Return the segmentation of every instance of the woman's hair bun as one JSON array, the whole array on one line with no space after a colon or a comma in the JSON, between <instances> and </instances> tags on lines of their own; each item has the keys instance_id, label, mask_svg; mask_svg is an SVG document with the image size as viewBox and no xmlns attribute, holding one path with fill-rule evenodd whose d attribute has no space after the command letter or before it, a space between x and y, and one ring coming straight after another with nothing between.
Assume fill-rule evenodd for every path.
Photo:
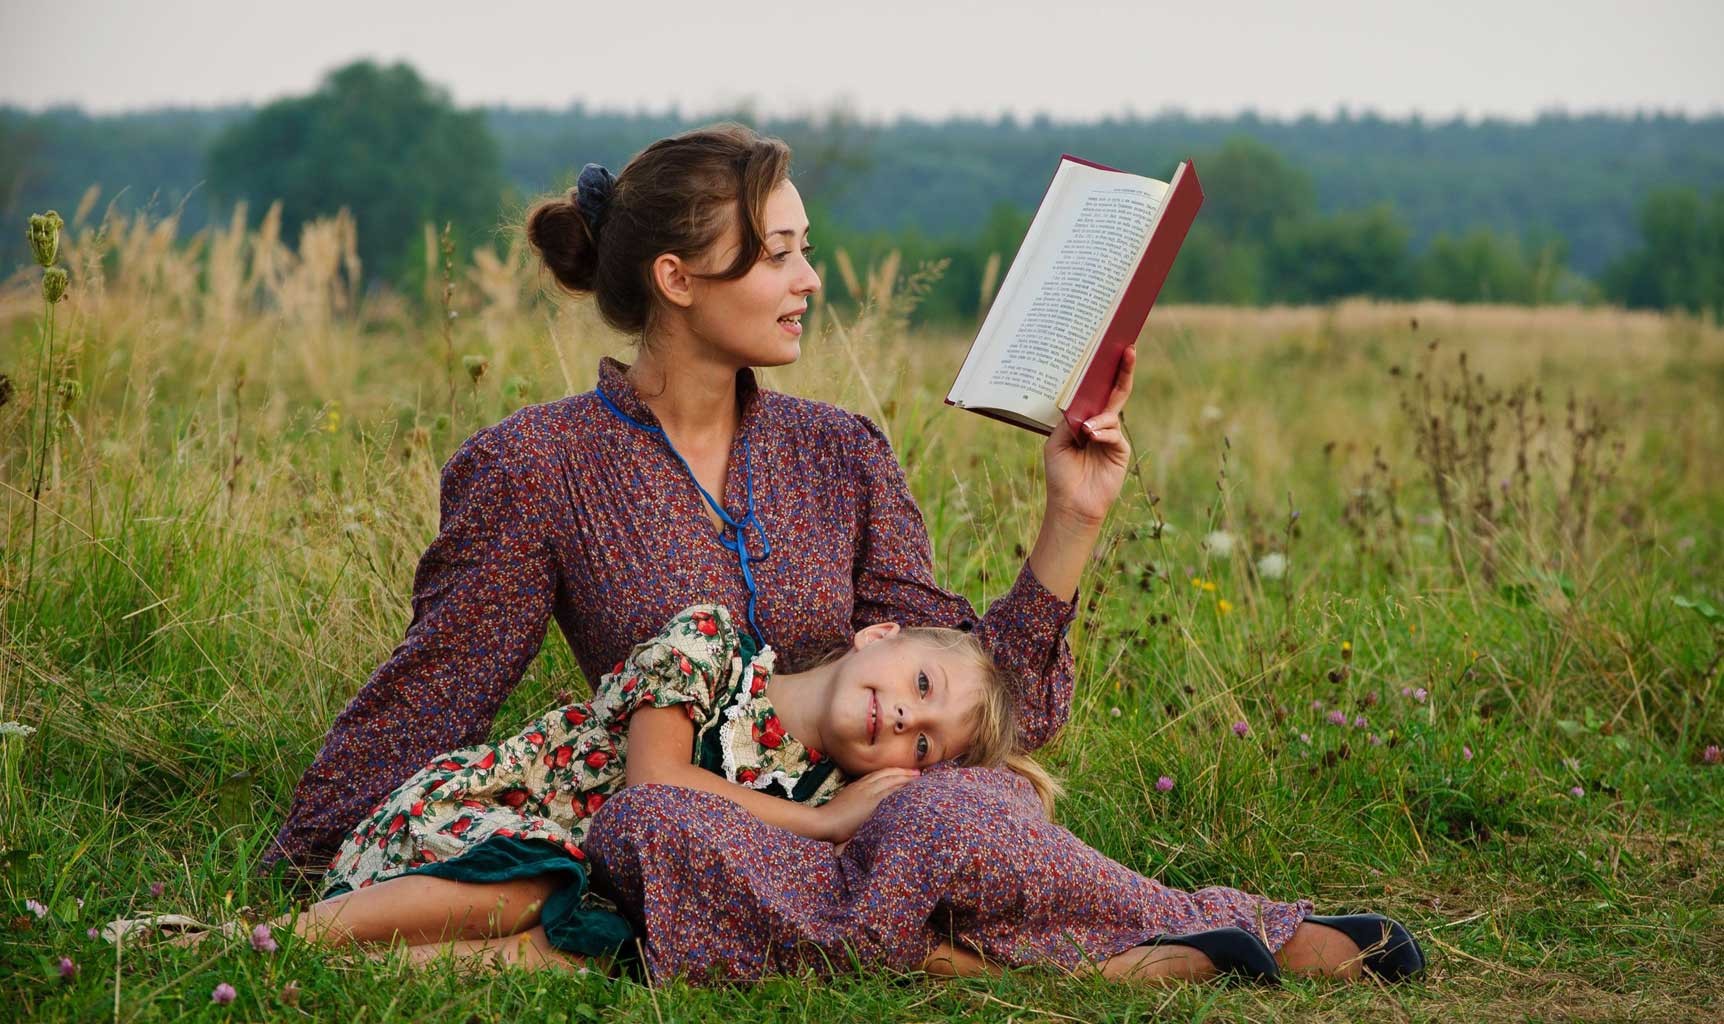
<instances>
[{"instance_id":1,"label":"woman's hair bun","mask_svg":"<svg viewBox=\"0 0 1724 1024\"><path fill-rule=\"evenodd\" d=\"M571 190L566 196L542 201L532 208L526 220L526 236L529 243L538 251L546 266L564 288L572 292L593 292L598 264L598 253L594 238L578 206L576 190Z\"/></svg>"}]
</instances>

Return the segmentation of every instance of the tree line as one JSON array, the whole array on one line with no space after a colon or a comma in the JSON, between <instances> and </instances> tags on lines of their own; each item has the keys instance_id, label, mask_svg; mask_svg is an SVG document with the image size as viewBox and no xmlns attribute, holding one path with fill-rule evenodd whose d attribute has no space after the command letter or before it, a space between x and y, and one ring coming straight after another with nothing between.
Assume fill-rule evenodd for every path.
<instances>
[{"instance_id":1,"label":"tree line","mask_svg":"<svg viewBox=\"0 0 1724 1024\"><path fill-rule=\"evenodd\" d=\"M1398 121L1346 114L1327 120L1194 119L1175 113L1077 123L1001 118L868 125L842 112L770 122L741 109L731 115L788 139L796 153L795 173L826 251L843 248L861 265L897 249L906 268L944 260L946 271L925 296L919 317L952 321L976 316L990 258L1010 260L1061 150L1163 178L1181 156L1195 158L1209 197L1164 293L1171 300L1224 303L1321 302L1350 295L1525 303L1599 301L1724 313L1724 118L1546 116L1530 124ZM403 283L421 268L424 223L452 223L463 245L487 244L532 195L565 186L589 159L616 167L651 140L715 118L585 111L461 110L410 67L359 62L332 72L315 92L255 109L170 110L102 119L64 110L33 114L0 107L0 208L13 220L42 207L70 208L88 184L98 182L121 203L177 213L188 232L224 215L233 202L283 200L286 229L346 205L359 219L361 254L371 280Z\"/></svg>"}]
</instances>

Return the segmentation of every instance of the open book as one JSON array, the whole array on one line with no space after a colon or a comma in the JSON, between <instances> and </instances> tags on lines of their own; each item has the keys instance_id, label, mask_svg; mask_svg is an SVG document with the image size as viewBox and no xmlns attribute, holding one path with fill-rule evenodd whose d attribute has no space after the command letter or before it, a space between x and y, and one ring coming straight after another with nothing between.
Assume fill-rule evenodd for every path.
<instances>
[{"instance_id":1,"label":"open book","mask_svg":"<svg viewBox=\"0 0 1724 1024\"><path fill-rule=\"evenodd\" d=\"M1136 339L1204 197L1192 162L1180 162L1170 182L1154 180L1064 155L1039 209L946 399L948 403L1049 435L1063 414L1074 429L1105 406L1124 350Z\"/></svg>"}]
</instances>

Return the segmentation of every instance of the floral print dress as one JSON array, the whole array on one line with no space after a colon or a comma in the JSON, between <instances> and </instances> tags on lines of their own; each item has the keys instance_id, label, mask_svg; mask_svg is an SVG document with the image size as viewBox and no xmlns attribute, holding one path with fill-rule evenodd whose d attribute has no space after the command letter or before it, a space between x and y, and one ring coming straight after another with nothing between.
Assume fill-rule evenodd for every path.
<instances>
[{"instance_id":1,"label":"floral print dress","mask_svg":"<svg viewBox=\"0 0 1724 1024\"><path fill-rule=\"evenodd\" d=\"M326 897L410 873L489 883L556 872L570 877L540 913L553 945L590 956L611 952L632 938L624 920L583 900L587 880L585 840L591 818L625 783L629 717L639 708L681 705L696 729L689 760L740 785L814 805L830 800L844 782L832 761L788 735L765 694L777 654L768 646L757 653L722 605L688 607L601 679L592 700L552 709L503 742L470 746L437 756L380 803L346 838L325 877Z\"/></svg>"}]
</instances>

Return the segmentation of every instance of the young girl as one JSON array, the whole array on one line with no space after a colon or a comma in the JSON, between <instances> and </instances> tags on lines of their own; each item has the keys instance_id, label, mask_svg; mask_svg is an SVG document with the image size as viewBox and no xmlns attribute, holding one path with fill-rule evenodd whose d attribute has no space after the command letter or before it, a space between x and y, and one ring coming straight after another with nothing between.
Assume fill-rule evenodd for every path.
<instances>
[{"instance_id":1,"label":"young girl","mask_svg":"<svg viewBox=\"0 0 1724 1024\"><path fill-rule=\"evenodd\" d=\"M589 873L582 845L593 815L623 786L664 783L721 794L768 823L829 843L846 841L883 798L941 760L996 767L1011 760L1049 801L1054 783L1029 762L1010 756L1015 736L1005 681L977 640L964 631L877 624L857 632L851 646L805 672L777 675L771 647L757 652L720 605L699 605L686 609L602 678L592 700L553 709L504 742L467 747L435 758L379 804L343 843L326 876L324 901L276 923L325 944L404 940L417 961L453 951L536 965L571 965L616 951L633 937L622 917L584 903Z\"/></svg>"}]
</instances>

